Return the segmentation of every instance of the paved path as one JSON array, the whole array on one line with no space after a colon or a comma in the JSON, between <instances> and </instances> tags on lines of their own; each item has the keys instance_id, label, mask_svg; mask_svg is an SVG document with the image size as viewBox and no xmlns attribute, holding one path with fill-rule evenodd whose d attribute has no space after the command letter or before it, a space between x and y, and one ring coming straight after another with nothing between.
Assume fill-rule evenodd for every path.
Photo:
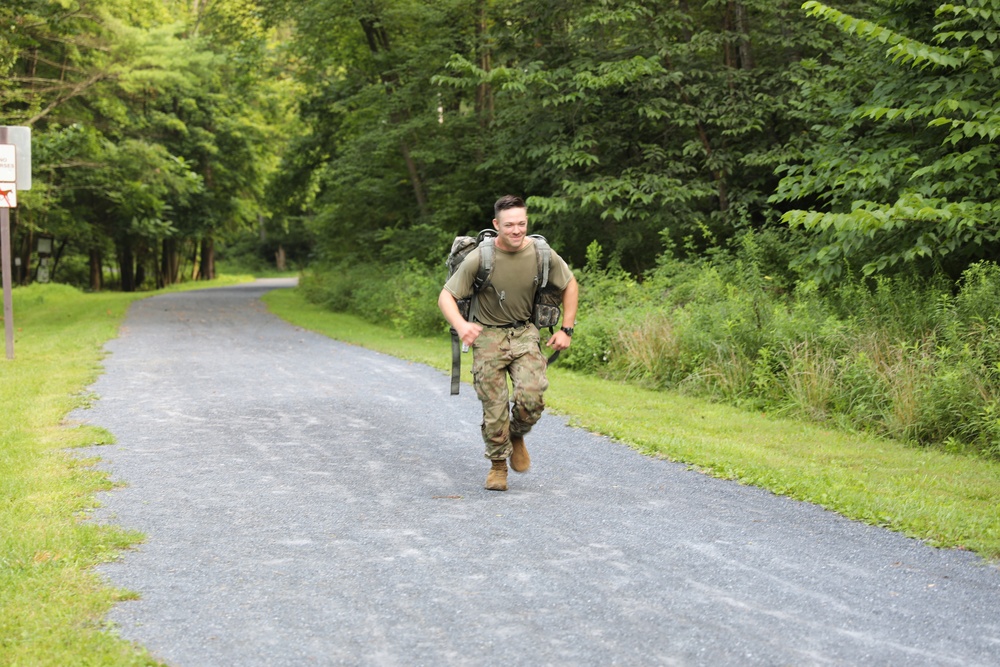
<instances>
[{"instance_id":1,"label":"paved path","mask_svg":"<svg viewBox=\"0 0 1000 667\"><path fill-rule=\"evenodd\" d=\"M487 469L478 435L478 404L470 386L452 398L444 373L329 340L273 318L258 300L262 292L288 283L262 281L244 286L158 296L135 303L93 389L100 397L93 408L75 415L114 432L118 444L91 450L126 488L103 495L99 518L146 532L147 542L101 570L114 584L137 591L142 599L119 604L109 616L122 633L173 666L424 665L1000 665L1000 571L967 553L936 550L899 535L850 521L816 507L703 475L574 428L548 414L527 440L535 465L503 494L482 489Z\"/></svg>"}]
</instances>

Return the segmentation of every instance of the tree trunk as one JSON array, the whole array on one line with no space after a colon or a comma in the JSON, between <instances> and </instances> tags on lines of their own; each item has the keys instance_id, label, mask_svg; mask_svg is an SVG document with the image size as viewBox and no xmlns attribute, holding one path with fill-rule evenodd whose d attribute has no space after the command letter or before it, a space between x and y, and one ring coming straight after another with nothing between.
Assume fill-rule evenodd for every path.
<instances>
[{"instance_id":1,"label":"tree trunk","mask_svg":"<svg viewBox=\"0 0 1000 667\"><path fill-rule=\"evenodd\" d=\"M168 277L170 281L170 284L176 284L180 282L181 275L180 270L181 255L178 249L176 240L171 240L171 246L170 261Z\"/></svg>"},{"instance_id":2,"label":"tree trunk","mask_svg":"<svg viewBox=\"0 0 1000 667\"><path fill-rule=\"evenodd\" d=\"M724 42L724 61L726 66L735 69L751 70L755 67L747 11L745 4L734 0L730 0L726 6L723 17L723 28L726 38Z\"/></svg>"},{"instance_id":3,"label":"tree trunk","mask_svg":"<svg viewBox=\"0 0 1000 667\"><path fill-rule=\"evenodd\" d=\"M129 241L124 241L119 245L118 252L118 258L120 282L120 289L125 292L134 292L136 288L135 273L135 262L133 250Z\"/></svg>"},{"instance_id":4,"label":"tree trunk","mask_svg":"<svg viewBox=\"0 0 1000 667\"><path fill-rule=\"evenodd\" d=\"M90 287L92 291L96 292L102 290L102 258L100 250L91 248L89 252L89 261Z\"/></svg>"},{"instance_id":5,"label":"tree trunk","mask_svg":"<svg viewBox=\"0 0 1000 667\"><path fill-rule=\"evenodd\" d=\"M22 245L20 258L21 264L17 272L18 273L17 280L20 285L27 285L30 281L31 272L30 270L32 253L32 249L34 242L34 234L32 228L28 226L24 242ZM12 226L11 233L13 238L14 232L19 224L19 214L17 209L11 209L11 220Z\"/></svg>"},{"instance_id":6,"label":"tree trunk","mask_svg":"<svg viewBox=\"0 0 1000 667\"><path fill-rule=\"evenodd\" d=\"M160 256L153 259L154 273L154 282L156 289L160 289L166 286L166 263L162 248L160 246Z\"/></svg>"},{"instance_id":7,"label":"tree trunk","mask_svg":"<svg viewBox=\"0 0 1000 667\"><path fill-rule=\"evenodd\" d=\"M738 45L739 65L742 69L749 70L755 67L751 38L749 21L745 4L736 1L734 9L734 26L737 32L740 36L740 40Z\"/></svg>"},{"instance_id":8,"label":"tree trunk","mask_svg":"<svg viewBox=\"0 0 1000 667\"><path fill-rule=\"evenodd\" d=\"M136 254L134 286L134 289L138 289L145 283L147 267L147 252L141 248Z\"/></svg>"},{"instance_id":9,"label":"tree trunk","mask_svg":"<svg viewBox=\"0 0 1000 667\"><path fill-rule=\"evenodd\" d=\"M404 139L401 143L401 149L414 192L419 212L422 217L428 216L429 212L428 202L424 193L424 189L417 165L415 161L412 157L407 143Z\"/></svg>"},{"instance_id":10,"label":"tree trunk","mask_svg":"<svg viewBox=\"0 0 1000 667\"><path fill-rule=\"evenodd\" d=\"M724 213L728 211L729 206L728 195L728 190L726 182L727 175L724 170L719 169L712 172L716 180L718 192L719 210ZM705 126L700 121L696 121L695 125L701 143L705 152L706 162L710 162L714 151ZM689 106L693 106L691 99L681 82L677 81L676 86L683 102ZM664 55L664 67L669 70L673 69L672 62L669 55Z\"/></svg>"},{"instance_id":11,"label":"tree trunk","mask_svg":"<svg viewBox=\"0 0 1000 667\"><path fill-rule=\"evenodd\" d=\"M192 245L191 261L192 263L192 281L196 281L200 279L199 270L200 269L198 252L200 243L196 240Z\"/></svg>"},{"instance_id":12,"label":"tree trunk","mask_svg":"<svg viewBox=\"0 0 1000 667\"><path fill-rule=\"evenodd\" d=\"M400 144L403 157L414 192L419 212L422 217L426 217L430 213L423 183L416 162L412 157L408 143L405 139L401 139ZM366 37L366 41L373 56L377 56L380 52L385 54L391 49L388 34L377 17L365 16L359 19ZM384 85L387 95L392 96L396 86L399 82L398 74L391 71L382 71L379 75L381 80ZM390 112L390 122L394 125L400 125L409 115L406 110Z\"/></svg>"},{"instance_id":13,"label":"tree trunk","mask_svg":"<svg viewBox=\"0 0 1000 667\"><path fill-rule=\"evenodd\" d=\"M735 69L737 66L736 50L732 42L732 35L734 31L734 6L736 3L731 0L726 4L723 12L722 23L723 45L723 60L726 68Z\"/></svg>"},{"instance_id":14,"label":"tree trunk","mask_svg":"<svg viewBox=\"0 0 1000 667\"><path fill-rule=\"evenodd\" d=\"M492 55L490 47L486 40L486 34L488 29L487 14L487 3L483 0L479 0L479 19L477 23L477 35L480 51L480 67L485 73L492 70ZM491 124L494 116L494 102L492 88L489 83L482 83L477 87L475 109L481 127L486 127Z\"/></svg>"},{"instance_id":15,"label":"tree trunk","mask_svg":"<svg viewBox=\"0 0 1000 667\"><path fill-rule=\"evenodd\" d=\"M17 285L25 285L27 271L24 269L30 264L30 246L27 238L23 236L20 243L16 248L12 248L13 259L14 263L12 278L13 283Z\"/></svg>"},{"instance_id":16,"label":"tree trunk","mask_svg":"<svg viewBox=\"0 0 1000 667\"><path fill-rule=\"evenodd\" d=\"M215 277L214 254L214 239L206 237L201 240L201 255L198 280L213 280Z\"/></svg>"},{"instance_id":17,"label":"tree trunk","mask_svg":"<svg viewBox=\"0 0 1000 667\"><path fill-rule=\"evenodd\" d=\"M171 239L162 240L162 249L160 267L160 275L163 286L176 284L179 280L179 273L180 257L177 247L176 239Z\"/></svg>"},{"instance_id":18,"label":"tree trunk","mask_svg":"<svg viewBox=\"0 0 1000 667\"><path fill-rule=\"evenodd\" d=\"M55 281L56 272L67 243L64 241L56 246L55 251L52 257L52 263L50 271L50 280Z\"/></svg>"}]
</instances>

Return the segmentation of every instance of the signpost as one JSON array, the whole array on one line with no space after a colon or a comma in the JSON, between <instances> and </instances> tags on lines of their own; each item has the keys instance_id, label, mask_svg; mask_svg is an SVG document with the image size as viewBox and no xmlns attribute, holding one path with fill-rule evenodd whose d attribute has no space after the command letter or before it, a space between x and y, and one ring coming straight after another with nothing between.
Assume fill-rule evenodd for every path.
<instances>
[{"instance_id":1,"label":"signpost","mask_svg":"<svg viewBox=\"0 0 1000 667\"><path fill-rule=\"evenodd\" d=\"M2 261L3 310L7 360L14 358L13 316L11 274L11 250L9 209L17 207L17 189L26 190L31 188L30 149L30 128L0 126L0 254Z\"/></svg>"}]
</instances>

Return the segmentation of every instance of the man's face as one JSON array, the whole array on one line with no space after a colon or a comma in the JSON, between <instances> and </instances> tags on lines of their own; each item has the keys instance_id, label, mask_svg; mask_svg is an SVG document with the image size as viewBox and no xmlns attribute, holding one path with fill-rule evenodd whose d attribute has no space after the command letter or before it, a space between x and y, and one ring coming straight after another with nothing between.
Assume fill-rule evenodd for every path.
<instances>
[{"instance_id":1,"label":"man's face","mask_svg":"<svg viewBox=\"0 0 1000 667\"><path fill-rule=\"evenodd\" d=\"M501 249L510 252L515 252L521 248L527 233L527 217L525 208L511 208L500 211L497 218L492 221L498 232L496 243Z\"/></svg>"}]
</instances>

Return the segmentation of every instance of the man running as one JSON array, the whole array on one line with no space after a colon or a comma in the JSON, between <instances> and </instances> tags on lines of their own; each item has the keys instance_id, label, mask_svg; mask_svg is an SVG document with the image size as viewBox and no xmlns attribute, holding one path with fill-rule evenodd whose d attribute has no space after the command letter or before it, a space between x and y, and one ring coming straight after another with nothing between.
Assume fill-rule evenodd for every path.
<instances>
[{"instance_id":1,"label":"man running","mask_svg":"<svg viewBox=\"0 0 1000 667\"><path fill-rule=\"evenodd\" d=\"M547 389L546 362L540 348L540 332L531 322L538 274L534 239L528 236L527 208L521 197L506 195L495 202L493 225L496 230L494 267L489 285L476 295L469 322L462 316L456 300L471 297L480 259L480 249L473 250L444 286L437 301L440 309L463 343L472 347L474 387L483 407L482 437L485 443L485 455L492 463L486 482L486 489L507 491L507 458L515 472L526 472L530 466L530 458L523 439L544 411L543 393ZM551 349L560 351L570 347L578 304L578 284L566 262L552 251L548 277L549 283L562 291L563 326L546 343ZM513 384L513 406L508 391L508 375Z\"/></svg>"}]
</instances>

